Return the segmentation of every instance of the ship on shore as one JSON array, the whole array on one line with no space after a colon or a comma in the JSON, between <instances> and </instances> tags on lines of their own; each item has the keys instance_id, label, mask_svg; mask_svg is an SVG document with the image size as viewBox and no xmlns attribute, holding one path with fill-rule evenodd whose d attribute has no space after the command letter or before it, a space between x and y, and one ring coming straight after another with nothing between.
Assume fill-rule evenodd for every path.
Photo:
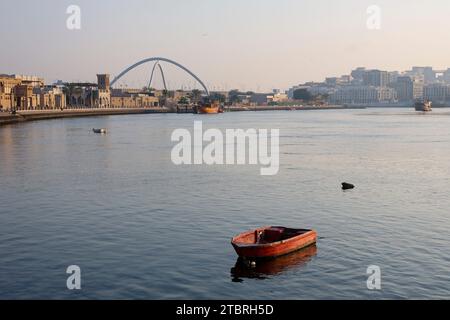
<instances>
[{"instance_id":1,"label":"ship on shore","mask_svg":"<svg viewBox=\"0 0 450 320\"><path fill-rule=\"evenodd\" d=\"M424 112L428 112L432 111L432 102L428 101L416 101L415 106L415 110L417 111Z\"/></svg>"}]
</instances>

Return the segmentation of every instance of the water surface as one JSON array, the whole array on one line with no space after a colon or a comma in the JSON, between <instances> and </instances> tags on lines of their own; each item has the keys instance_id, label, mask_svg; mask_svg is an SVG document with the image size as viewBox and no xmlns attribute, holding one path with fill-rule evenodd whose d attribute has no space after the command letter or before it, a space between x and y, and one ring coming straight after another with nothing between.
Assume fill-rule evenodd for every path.
<instances>
[{"instance_id":1,"label":"water surface","mask_svg":"<svg viewBox=\"0 0 450 320\"><path fill-rule=\"evenodd\" d=\"M0 299L52 298L73 299L231 299L450 298L450 166L450 113L444 109L426 115L405 109L368 109L361 110L299 111L227 113L219 116L181 115L138 115L52 120L0 127ZM280 170L277 176L260 176L258 166L174 166L170 159L172 131L176 128L192 129L194 120L203 120L205 128L280 128ZM316 229L320 237L317 247L274 265L258 266L255 270L236 269L237 258L229 242L233 235L262 225L282 225ZM82 291L67 291L65 269L70 265L80 265L82 272ZM366 267L377 264L382 270L382 291L369 291L366 286ZM356 189L344 193L339 187L344 180L356 184ZM107 127L108 135L94 135L89 131L94 127Z\"/></svg>"}]
</instances>

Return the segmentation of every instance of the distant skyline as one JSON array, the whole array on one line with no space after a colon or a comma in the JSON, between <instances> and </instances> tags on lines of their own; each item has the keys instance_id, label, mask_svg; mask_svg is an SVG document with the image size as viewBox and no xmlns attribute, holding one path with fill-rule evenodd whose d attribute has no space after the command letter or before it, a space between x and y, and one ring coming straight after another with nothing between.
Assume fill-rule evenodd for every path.
<instances>
[{"instance_id":1,"label":"distant skyline","mask_svg":"<svg viewBox=\"0 0 450 320\"><path fill-rule=\"evenodd\" d=\"M0 13L1 42L0 59L0 73L38 75L50 82L60 79L68 81L96 81L96 73L110 73L112 77L134 62L153 56L162 56L178 61L196 73L211 90L224 89L266 91L276 88L286 89L293 85L309 81L322 81L326 77L347 74L356 67L403 71L415 66L432 66L438 70L450 66L450 44L446 41L450 23L450 1L436 0L429 2L418 0L375 1L357 0L336 1L330 0L217 0L213 1L199 0L182 1L168 0L78 0L3 1ZM183 73L170 66L163 65L167 74L169 88L174 89L182 86L193 87L196 83ZM130 74L124 79L129 86L138 87L148 83L151 65L147 65ZM66 29L66 10L69 5L78 5L81 9L81 30ZM367 27L367 7L377 5L381 10L380 30L372 30ZM159 75L156 84L160 86Z\"/></svg>"}]
</instances>

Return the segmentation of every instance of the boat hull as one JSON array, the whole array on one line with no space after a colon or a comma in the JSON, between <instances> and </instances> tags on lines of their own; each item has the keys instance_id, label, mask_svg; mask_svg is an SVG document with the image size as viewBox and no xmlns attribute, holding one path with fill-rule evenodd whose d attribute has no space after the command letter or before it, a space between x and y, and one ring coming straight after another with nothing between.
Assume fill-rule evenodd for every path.
<instances>
[{"instance_id":1,"label":"boat hull","mask_svg":"<svg viewBox=\"0 0 450 320\"><path fill-rule=\"evenodd\" d=\"M307 247L316 243L317 241L317 234L314 230L300 229L291 229L280 227L266 227L246 232L232 239L231 243L239 257L250 259L259 259L272 258L282 256ZM277 229L280 229L298 232L298 234L288 238L277 241L262 242L256 239L258 234L272 231Z\"/></svg>"},{"instance_id":2,"label":"boat hull","mask_svg":"<svg viewBox=\"0 0 450 320\"><path fill-rule=\"evenodd\" d=\"M432 103L430 102L416 102L415 106L415 110L421 112L428 112L432 111Z\"/></svg>"},{"instance_id":3,"label":"boat hull","mask_svg":"<svg viewBox=\"0 0 450 320\"><path fill-rule=\"evenodd\" d=\"M199 107L198 109L198 113L201 114L218 114L220 109L219 106L214 106L210 107Z\"/></svg>"}]
</instances>

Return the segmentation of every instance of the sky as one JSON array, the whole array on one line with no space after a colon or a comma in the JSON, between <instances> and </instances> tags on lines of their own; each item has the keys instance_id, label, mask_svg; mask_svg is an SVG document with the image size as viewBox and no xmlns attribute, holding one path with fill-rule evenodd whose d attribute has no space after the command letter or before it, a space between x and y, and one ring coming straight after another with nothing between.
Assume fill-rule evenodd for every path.
<instances>
[{"instance_id":1,"label":"sky","mask_svg":"<svg viewBox=\"0 0 450 320\"><path fill-rule=\"evenodd\" d=\"M256 0L13 0L0 0L0 73L39 75L49 82L59 79L66 81L96 81L96 73L109 73L113 77L130 65L145 58L160 56L177 61L198 75L211 90L227 90L234 89L260 91L268 91L275 88L286 89L294 85L308 81L322 81L325 77L349 74L352 69L361 66L386 70L406 70L414 66L433 66L437 69L450 68L450 42L447 37L450 26L450 1L446 0ZM197 87L196 82L183 72L172 66L163 64L170 89ZM119 82L118 86L139 87L147 85L152 65L142 65L128 74ZM67 9L71 5L78 5L81 10L81 30L70 30L66 27ZM379 29L369 28L368 23L374 16L366 10L372 5L377 5L380 10ZM159 87L162 83L158 74L154 86Z\"/></svg>"}]
</instances>

